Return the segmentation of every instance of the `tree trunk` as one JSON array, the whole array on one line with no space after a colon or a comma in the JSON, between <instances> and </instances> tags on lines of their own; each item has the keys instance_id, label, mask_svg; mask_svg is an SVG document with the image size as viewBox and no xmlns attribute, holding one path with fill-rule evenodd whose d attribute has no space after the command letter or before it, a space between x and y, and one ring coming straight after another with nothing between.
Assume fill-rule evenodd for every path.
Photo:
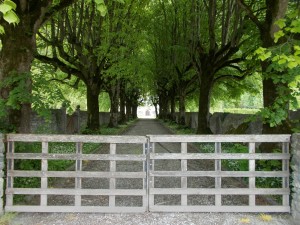
<instances>
[{"instance_id":1,"label":"tree trunk","mask_svg":"<svg viewBox=\"0 0 300 225\"><path fill-rule=\"evenodd\" d=\"M180 93L179 98L179 119L178 123L183 126L187 125L185 123L185 115L186 111L185 106L185 95L184 93Z\"/></svg>"},{"instance_id":2,"label":"tree trunk","mask_svg":"<svg viewBox=\"0 0 300 225\"><path fill-rule=\"evenodd\" d=\"M279 19L284 18L287 8L288 0L266 0L267 5L266 16L264 24L264 29L260 29L262 43L262 47L269 48L275 46L279 44L274 42L274 34L280 29L273 23ZM281 83L275 84L272 78L267 78L270 76L265 76L264 74L267 74L267 70L270 64L269 60L261 63L262 71L264 76L263 81L263 98L264 108L272 106L275 102L278 95L278 89L280 85L287 85ZM282 125L279 125L275 127L271 127L269 123L263 124L263 129L262 134L274 134L287 133L291 133L291 129L287 121L284 121ZM287 112L289 107L286 107ZM287 101L287 105L289 104Z\"/></svg>"},{"instance_id":3,"label":"tree trunk","mask_svg":"<svg viewBox=\"0 0 300 225\"><path fill-rule=\"evenodd\" d=\"M169 116L171 121L175 121L176 120L175 111L176 104L175 100L175 91L173 92L174 94L171 96L170 101L170 116Z\"/></svg>"},{"instance_id":4,"label":"tree trunk","mask_svg":"<svg viewBox=\"0 0 300 225\"><path fill-rule=\"evenodd\" d=\"M264 108L273 106L275 102L278 95L278 85L286 85L284 84L275 84L271 78L267 78L263 79L263 96ZM274 127L271 127L269 123L264 123L263 125L263 129L262 133L265 134L290 134L291 132L291 128L288 122L288 117L282 124ZM263 62L262 65L262 69L265 73L269 64L268 62ZM286 104L286 112L288 116L289 105L288 101ZM289 94L288 92L287 95Z\"/></svg>"},{"instance_id":5,"label":"tree trunk","mask_svg":"<svg viewBox=\"0 0 300 225\"><path fill-rule=\"evenodd\" d=\"M166 96L164 95L160 95L159 98L159 118L164 120L167 119L168 109L168 101Z\"/></svg>"},{"instance_id":6,"label":"tree trunk","mask_svg":"<svg viewBox=\"0 0 300 225\"><path fill-rule=\"evenodd\" d=\"M121 124L126 123L126 112L125 114L126 108L126 102L125 87L125 83L123 80L120 85L120 97L119 95L120 99L120 116L119 123Z\"/></svg>"},{"instance_id":7,"label":"tree trunk","mask_svg":"<svg viewBox=\"0 0 300 225\"><path fill-rule=\"evenodd\" d=\"M137 114L138 104L135 104L135 102L132 106L132 115L133 119L139 118L137 116Z\"/></svg>"},{"instance_id":8,"label":"tree trunk","mask_svg":"<svg viewBox=\"0 0 300 225\"><path fill-rule=\"evenodd\" d=\"M12 0L17 5L16 9L16 13L20 19L19 25L10 25L1 18L1 24L5 30L5 34L1 36L2 48L0 54L0 82L2 83L6 78L11 77L18 78L22 75L28 74L28 76L20 82L23 86L21 101L19 98L14 105L15 109L11 108L7 110L8 114L7 118L8 122L16 128L17 132L24 133L30 133L31 111L31 98L32 83L30 75L31 64L34 58L34 54L36 51L36 35L44 20L48 18L54 11L62 9L73 3L73 1L67 1L61 2L56 5L57 8L49 13L49 10L52 4L52 0L37 1L19 0ZM7 100L11 91L19 85L16 83L6 88L0 90L0 99ZM25 95L27 99L22 99Z\"/></svg>"},{"instance_id":9,"label":"tree trunk","mask_svg":"<svg viewBox=\"0 0 300 225\"><path fill-rule=\"evenodd\" d=\"M199 99L198 121L197 135L198 134L212 134L209 121L210 115L209 108L210 110L210 99L211 91L213 84L212 77L211 79L211 74L207 73L202 73L201 76L200 86Z\"/></svg>"},{"instance_id":10,"label":"tree trunk","mask_svg":"<svg viewBox=\"0 0 300 225\"><path fill-rule=\"evenodd\" d=\"M100 88L96 85L86 85L87 87L87 115L88 113L87 122L87 129L95 131L100 129L99 114L99 100Z\"/></svg>"},{"instance_id":11,"label":"tree trunk","mask_svg":"<svg viewBox=\"0 0 300 225\"><path fill-rule=\"evenodd\" d=\"M126 120L128 121L132 119L132 103L129 97L127 95L126 100Z\"/></svg>"},{"instance_id":12,"label":"tree trunk","mask_svg":"<svg viewBox=\"0 0 300 225\"><path fill-rule=\"evenodd\" d=\"M155 113L157 119L159 115L158 110L158 105L159 104L155 103L153 104L155 108Z\"/></svg>"},{"instance_id":13,"label":"tree trunk","mask_svg":"<svg viewBox=\"0 0 300 225\"><path fill-rule=\"evenodd\" d=\"M15 26L5 26L5 35L1 38L2 42L2 48L0 54L0 81L2 82L8 78L13 77L16 81L5 88L1 88L1 99L8 100L10 94L13 89L20 89L22 93L18 96L15 96L15 101L13 107L8 108L8 122L20 133L30 133L31 115L31 98L30 100L32 85L30 74L31 64L34 58L34 52L36 48L35 41L35 34L32 30L28 31L31 25L26 23L27 21L22 21L23 16L19 25ZM21 99L16 99L17 97Z\"/></svg>"},{"instance_id":14,"label":"tree trunk","mask_svg":"<svg viewBox=\"0 0 300 225\"><path fill-rule=\"evenodd\" d=\"M119 83L117 84L112 86L109 91L109 95L111 103L110 116L110 120L108 126L109 127L117 127L118 125L118 120L119 96Z\"/></svg>"}]
</instances>

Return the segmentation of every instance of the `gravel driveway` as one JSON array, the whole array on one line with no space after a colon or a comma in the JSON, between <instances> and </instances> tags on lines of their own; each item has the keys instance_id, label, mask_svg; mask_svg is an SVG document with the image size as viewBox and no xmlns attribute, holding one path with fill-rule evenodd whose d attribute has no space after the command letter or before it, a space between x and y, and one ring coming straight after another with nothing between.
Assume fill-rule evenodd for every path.
<instances>
[{"instance_id":1,"label":"gravel driveway","mask_svg":"<svg viewBox=\"0 0 300 225\"><path fill-rule=\"evenodd\" d=\"M144 225L149 224L178 225L183 224L208 225L212 224L221 225L248 224L262 225L266 224L275 225L296 225L289 214L264 214L218 213L153 213L131 214L111 214L79 213L18 213L15 218L11 220L9 224L16 225L23 225L27 224L34 225L82 224L99 225L113 224ZM144 119L139 121L127 131L124 135L168 134L171 132L155 120L148 120ZM108 182L101 180L97 181L94 179L87 179L82 184L84 188L108 188ZM155 180L155 187L163 187L171 185L180 187L180 178L176 180L166 178ZM142 188L142 182L133 179L128 181L124 180L117 183L118 188ZM197 179L188 181L189 187L208 187L213 185L214 180ZM85 164L84 170L103 171L109 170L109 164L102 163L100 164ZM165 171L168 168L173 169L180 166L180 161L171 163L163 161L154 165L156 171L163 167ZM156 152L166 152L169 148L173 151L179 151L180 147L169 143L163 143L156 146ZM177 200L170 200L162 196L155 199L155 204L165 204L169 205L171 201L175 201L175 205ZM92 206L94 201L104 201L103 205L107 205L107 199L99 197L98 199L86 199L82 202ZM74 203L66 197L53 198L49 199L49 203L62 202L67 202ZM130 171L140 170L143 165L140 162L135 165L130 164ZM123 170L128 170L128 164L123 162L117 165L118 171ZM192 199L188 201L195 201L203 203L204 200L209 205L213 200L208 198L200 199ZM189 164L189 170L199 166L199 164L193 162ZM98 150L103 153L107 153L108 149L104 147ZM140 205L141 199L137 199L135 202L129 204ZM207 168L214 165L208 163L202 167ZM64 181L64 186L67 182L69 186L73 186L72 182ZM234 199L228 199L229 205L231 201L237 201ZM127 149L121 149L122 153ZM229 185L233 185L232 180ZM238 201L244 201L242 198Z\"/></svg>"}]
</instances>

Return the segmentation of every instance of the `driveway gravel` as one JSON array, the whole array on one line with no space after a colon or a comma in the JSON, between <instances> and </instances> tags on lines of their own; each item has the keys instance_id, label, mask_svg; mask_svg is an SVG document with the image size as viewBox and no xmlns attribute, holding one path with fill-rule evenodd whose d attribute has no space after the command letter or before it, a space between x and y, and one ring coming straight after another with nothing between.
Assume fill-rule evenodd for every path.
<instances>
[{"instance_id":1,"label":"driveway gravel","mask_svg":"<svg viewBox=\"0 0 300 225\"><path fill-rule=\"evenodd\" d=\"M237 224L274 225L300 225L300 223L294 223L290 214L267 214L245 213L167 213L115 214L85 213L19 213L11 220L9 224L14 225L65 225L69 224L76 225L84 224L95 225L121 224L136 225L181 225L233 225ZM128 129L124 135L168 134L171 132L156 120L144 119L139 121L129 129ZM83 188L107 188L108 184L102 180L90 179L86 179L83 183ZM118 188L134 188L138 189L142 188L142 182L137 179L125 180L117 183ZM180 187L180 180L157 179L155 182L156 187L176 186ZM165 143L161 143L155 147L156 152L165 152L171 150L177 152L180 146L175 146L175 144ZM104 163L100 164L93 163L89 163L84 166L84 170L105 171L109 170L109 165ZM214 181L202 179L202 181L198 179L188 181L188 186L195 187L213 186ZM155 170L159 170L163 167L164 170L173 169L180 166L180 162L170 164L167 162L155 163ZM59 202L59 204L69 202L73 204L68 198L60 196L49 199L49 203ZM108 199L102 197L97 199L85 199L87 205L93 205L93 201L103 201L103 205L106 205ZM208 201L204 205L208 205L214 201L206 197L202 199L191 199L191 201L198 201L203 205L203 201ZM155 199L155 204L171 203L163 197ZM130 171L139 171L143 164L130 165ZM124 164L118 164L118 171L122 170L124 171L128 170L128 166L125 161ZM189 166L189 170L198 170L199 164L191 162ZM214 165L207 161L206 165L201 164L201 167L208 168ZM108 148L104 147L98 150L102 153L107 153ZM137 199L137 202L130 203L130 205L140 205L140 199ZM72 181L67 181L68 185L73 186ZM230 197L227 202L230 206ZM230 181L230 184L233 185L234 181ZM121 149L123 153L127 149ZM239 199L243 202L245 200Z\"/></svg>"}]
</instances>

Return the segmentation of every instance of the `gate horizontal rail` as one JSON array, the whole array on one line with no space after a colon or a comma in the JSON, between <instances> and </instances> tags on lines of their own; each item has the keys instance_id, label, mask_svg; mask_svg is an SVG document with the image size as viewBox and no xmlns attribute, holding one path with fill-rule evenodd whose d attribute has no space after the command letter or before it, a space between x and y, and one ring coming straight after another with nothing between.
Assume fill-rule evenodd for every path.
<instances>
[{"instance_id":1,"label":"gate horizontal rail","mask_svg":"<svg viewBox=\"0 0 300 225\"><path fill-rule=\"evenodd\" d=\"M290 135L164 135L130 136L71 135L56 135L10 134L7 137L7 166L6 211L29 212L101 212L105 213L144 212L148 211L155 212L290 212L289 199L290 192L289 185L289 151ZM74 171L53 171L49 170L48 162L57 160L73 160L75 165ZM87 143L109 143L108 153L94 154L83 154L83 146ZM261 160L281 161L282 171L257 171L256 163ZM75 153L52 153L49 145L53 142L75 143ZM229 171L222 165L225 160L247 160L248 171ZM22 188L14 186L14 180L23 177L34 177L40 180L40 187L30 188ZM14 151L18 142L24 143L33 142L41 143L41 149L39 153L25 152L19 153ZM39 160L41 167L40 171L15 168L15 160ZM236 143L247 144L248 153L232 153L224 152L222 147L223 143ZM281 144L281 153L256 153L257 146L262 143L276 143ZM256 185L257 179L278 178L281 182L281 187L271 188L261 188ZM61 188L52 187L49 183L50 178L63 178L74 179L74 186ZM19 195L30 196L38 196L38 205L17 205L14 198ZM86 171L83 164L87 161L108 163L105 171ZM73 196L72 205L52 205L52 196ZM96 180L101 179L107 183L106 187L92 189L84 186L88 179ZM270 195L280 197L280 203L276 205L260 205L256 203ZM195 153L195 143L207 143L214 144L214 152L207 153L201 152L200 146ZM100 197L105 198L105 205L85 205L89 200L89 196L96 198ZM245 202L237 202L237 205L229 205L223 200L228 198L246 196ZM226 179L238 179L242 185L234 188L228 187ZM136 181L141 185L133 189L120 185L120 182L131 183ZM123 205L129 198L137 198L138 205L131 204ZM202 186L198 184L203 179L209 180L210 186ZM140 163L137 171L127 171L135 163ZM132 146L127 150L123 151L123 146ZM201 199L206 199L206 204L202 204ZM206 164L211 164L212 168L206 168ZM193 184L195 179L197 185ZM123 165L127 165L126 169Z\"/></svg>"},{"instance_id":2,"label":"gate horizontal rail","mask_svg":"<svg viewBox=\"0 0 300 225\"><path fill-rule=\"evenodd\" d=\"M289 185L289 162L290 156L289 151L290 135L148 135L151 146L151 152L149 158L150 163L149 168L149 210L153 212L290 212L289 197L290 192ZM256 160L280 160L282 163L282 171L256 171ZM226 171L221 163L226 160L248 160L248 171ZM222 143L247 143L248 153L230 153L222 152ZM256 153L256 149L259 143L281 143L281 153ZM281 180L281 188L258 188L256 184L257 179L266 179L274 177ZM198 143L214 143L214 153L192 153L188 150L193 149L190 145L194 145ZM261 205L257 204L262 197L270 195L275 196L281 196L281 204L275 205ZM238 179L249 179L240 183L247 187L226 188L223 182L227 179ZM230 205L225 201L227 196L237 196L246 199L236 204ZM206 184L201 184L198 188L194 188L195 184L199 183L199 178L209 180L212 187L208 188L200 187ZM170 188L155 187L160 183L168 182L168 179L177 184ZM157 148L161 151L162 145L168 145L173 149L172 153L157 153ZM203 168L199 169L191 168L193 164L207 164L211 163L212 168ZM169 169L167 165L169 161L178 162L177 170ZM177 201L170 201L171 194L173 198L177 197Z\"/></svg>"},{"instance_id":3,"label":"gate horizontal rail","mask_svg":"<svg viewBox=\"0 0 300 225\"><path fill-rule=\"evenodd\" d=\"M106 213L133 212L146 212L148 209L147 186L146 157L145 146L148 140L145 136L107 136L65 135L32 135L12 134L7 136L8 147L7 154L7 168L6 211L29 212L102 212ZM83 154L83 146L85 143L105 143L109 144L108 154ZM41 143L41 149L40 153L15 153L15 145L20 142L37 142ZM74 161L75 167L74 171L50 171L48 167L49 162L56 160L70 160ZM41 171L32 171L15 169L15 160L36 160L41 161ZM51 142L75 143L75 153L65 153L61 154L51 153L51 149L49 146ZM20 188L14 187L14 179L23 177L32 177L40 179L40 188ZM74 184L72 188L54 188L49 185L49 178L58 178L73 179ZM118 162L142 162L139 171L117 171ZM94 164L104 162L108 162L107 167L102 171L84 171L83 162L90 161ZM14 196L38 196L38 205L32 205L28 203L19 206L15 201ZM128 183L132 179L138 180L142 183L141 187L131 189L117 188L119 179L127 180ZM138 206L124 206L117 201L118 197L125 197L138 198ZM102 182L107 183L106 188L93 188L85 187L89 178L93 181L98 179ZM69 196L73 198L71 204L60 203L59 205L51 205L52 198L60 200L58 196ZM129 144L133 144L137 145L138 153L135 154L123 152L122 147ZM90 201L90 197L96 199L100 197L96 205L84 205ZM120 151L117 145L121 147Z\"/></svg>"}]
</instances>

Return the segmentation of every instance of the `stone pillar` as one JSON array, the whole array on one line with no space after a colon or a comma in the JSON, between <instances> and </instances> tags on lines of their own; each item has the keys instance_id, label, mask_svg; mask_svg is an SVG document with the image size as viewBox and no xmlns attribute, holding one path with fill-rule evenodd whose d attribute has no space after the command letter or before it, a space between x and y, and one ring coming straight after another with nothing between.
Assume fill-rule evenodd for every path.
<instances>
[{"instance_id":1,"label":"stone pillar","mask_svg":"<svg viewBox=\"0 0 300 225\"><path fill-rule=\"evenodd\" d=\"M292 166L292 175L293 183L292 198L291 207L292 211L292 215L295 221L300 221L300 133L296 134L292 134L292 147L291 151L292 155L291 168Z\"/></svg>"},{"instance_id":2,"label":"stone pillar","mask_svg":"<svg viewBox=\"0 0 300 225\"><path fill-rule=\"evenodd\" d=\"M4 141L4 135L2 134L0 134L0 214L1 216L4 212L3 207L3 200L4 182L4 177L3 179L4 173L3 174L4 167L4 155L5 149L3 139Z\"/></svg>"},{"instance_id":3,"label":"stone pillar","mask_svg":"<svg viewBox=\"0 0 300 225\"><path fill-rule=\"evenodd\" d=\"M67 104L63 103L61 108L58 112L57 119L56 123L57 122L58 133L65 134L67 129L67 118L66 109L66 105Z\"/></svg>"}]
</instances>

